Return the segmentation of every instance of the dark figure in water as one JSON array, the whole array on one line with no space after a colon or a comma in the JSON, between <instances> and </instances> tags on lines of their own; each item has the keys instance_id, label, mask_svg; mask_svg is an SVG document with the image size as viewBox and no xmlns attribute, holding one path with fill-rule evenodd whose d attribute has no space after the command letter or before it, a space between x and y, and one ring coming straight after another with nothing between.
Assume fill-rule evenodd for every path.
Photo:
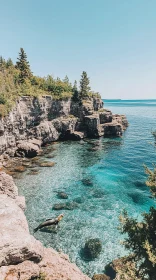
<instances>
[{"instance_id":1,"label":"dark figure in water","mask_svg":"<svg viewBox=\"0 0 156 280\"><path fill-rule=\"evenodd\" d=\"M37 230L42 228L45 227L53 225L57 227L58 224L62 219L64 215L62 214L60 214L57 218L53 219L48 219L44 222L40 224L37 228L34 229L34 232L38 231Z\"/></svg>"}]
</instances>

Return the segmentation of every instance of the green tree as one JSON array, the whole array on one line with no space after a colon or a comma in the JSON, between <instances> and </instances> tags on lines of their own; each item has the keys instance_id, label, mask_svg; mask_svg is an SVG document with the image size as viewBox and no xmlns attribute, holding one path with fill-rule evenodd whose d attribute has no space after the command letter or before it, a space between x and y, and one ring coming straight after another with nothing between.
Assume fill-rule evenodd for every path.
<instances>
[{"instance_id":1,"label":"green tree","mask_svg":"<svg viewBox=\"0 0 156 280\"><path fill-rule=\"evenodd\" d=\"M9 59L6 61L6 67L8 68L13 66L13 62L11 58L7 58Z\"/></svg>"},{"instance_id":2,"label":"green tree","mask_svg":"<svg viewBox=\"0 0 156 280\"><path fill-rule=\"evenodd\" d=\"M64 83L69 84L69 79L67 75L66 75L64 79L63 80Z\"/></svg>"},{"instance_id":3,"label":"green tree","mask_svg":"<svg viewBox=\"0 0 156 280\"><path fill-rule=\"evenodd\" d=\"M75 79L74 84L72 89L73 95L73 101L78 102L79 100L79 92L77 86L77 82Z\"/></svg>"},{"instance_id":4,"label":"green tree","mask_svg":"<svg viewBox=\"0 0 156 280\"><path fill-rule=\"evenodd\" d=\"M125 264L127 263L128 266L129 261L134 264L131 274L136 276L132 277L130 275L128 279L133 280L138 279L145 280L149 279L150 280L156 280L156 208L151 207L149 213L142 213L143 219L140 223L135 219L129 217L125 210L120 218L121 225L120 230L122 234L127 234L127 238L125 239L124 244L125 248L131 252L131 255L125 258ZM155 200L156 197L156 170L155 165L152 171L145 166L145 171L148 177L146 184L150 189L152 195Z\"/></svg>"},{"instance_id":5,"label":"green tree","mask_svg":"<svg viewBox=\"0 0 156 280\"><path fill-rule=\"evenodd\" d=\"M83 71L81 76L80 85L80 97L83 101L83 99L87 99L89 94L90 89L89 85L89 81L90 82L86 72L84 71Z\"/></svg>"},{"instance_id":6,"label":"green tree","mask_svg":"<svg viewBox=\"0 0 156 280\"><path fill-rule=\"evenodd\" d=\"M21 83L23 83L27 80L25 79L30 79L32 75L30 68L29 62L28 62L26 53L25 52L23 48L21 48L19 53L19 57L17 59L16 68L20 71L19 78L19 82Z\"/></svg>"},{"instance_id":7,"label":"green tree","mask_svg":"<svg viewBox=\"0 0 156 280\"><path fill-rule=\"evenodd\" d=\"M1 55L0 57L0 71L2 71L3 72L5 68L6 64L5 60Z\"/></svg>"}]
</instances>

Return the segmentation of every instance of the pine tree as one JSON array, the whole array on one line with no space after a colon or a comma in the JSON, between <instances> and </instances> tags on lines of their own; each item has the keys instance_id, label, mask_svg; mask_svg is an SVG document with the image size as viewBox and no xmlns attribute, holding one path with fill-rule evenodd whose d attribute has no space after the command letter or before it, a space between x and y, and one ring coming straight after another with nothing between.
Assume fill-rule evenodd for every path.
<instances>
[{"instance_id":1,"label":"pine tree","mask_svg":"<svg viewBox=\"0 0 156 280\"><path fill-rule=\"evenodd\" d=\"M3 72L6 64L5 60L1 55L0 58L0 71L2 71Z\"/></svg>"},{"instance_id":2,"label":"pine tree","mask_svg":"<svg viewBox=\"0 0 156 280\"><path fill-rule=\"evenodd\" d=\"M21 48L19 53L19 57L16 59L18 60L16 64L17 70L18 68L20 72L19 77L19 81L20 83L24 83L26 80L26 79L30 79L32 75L30 68L29 62L27 60L27 56L23 48Z\"/></svg>"},{"instance_id":3,"label":"pine tree","mask_svg":"<svg viewBox=\"0 0 156 280\"><path fill-rule=\"evenodd\" d=\"M88 98L88 94L90 90L89 83L90 82L86 72L84 71L83 71L81 76L80 85L80 98L82 99L86 99Z\"/></svg>"},{"instance_id":4,"label":"pine tree","mask_svg":"<svg viewBox=\"0 0 156 280\"><path fill-rule=\"evenodd\" d=\"M12 66L13 66L13 62L11 58L8 58L7 62L6 60L6 67L8 68Z\"/></svg>"},{"instance_id":5,"label":"pine tree","mask_svg":"<svg viewBox=\"0 0 156 280\"><path fill-rule=\"evenodd\" d=\"M69 84L69 79L67 75L66 75L64 79L63 80L64 83Z\"/></svg>"},{"instance_id":6,"label":"pine tree","mask_svg":"<svg viewBox=\"0 0 156 280\"><path fill-rule=\"evenodd\" d=\"M72 89L73 95L73 101L78 102L79 100L79 92L77 86L77 82L75 79L74 84Z\"/></svg>"}]
</instances>

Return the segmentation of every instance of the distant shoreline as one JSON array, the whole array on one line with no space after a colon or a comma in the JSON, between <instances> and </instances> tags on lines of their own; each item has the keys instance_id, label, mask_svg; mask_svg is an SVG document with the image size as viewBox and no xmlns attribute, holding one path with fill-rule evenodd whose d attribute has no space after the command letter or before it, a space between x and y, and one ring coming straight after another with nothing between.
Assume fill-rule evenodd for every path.
<instances>
[{"instance_id":1,"label":"distant shoreline","mask_svg":"<svg viewBox=\"0 0 156 280\"><path fill-rule=\"evenodd\" d=\"M132 102L133 100L133 102L140 101L155 101L156 103L156 99L106 99L102 98L102 100L107 101L112 101L110 102L115 101L124 101L124 102L128 101Z\"/></svg>"}]
</instances>

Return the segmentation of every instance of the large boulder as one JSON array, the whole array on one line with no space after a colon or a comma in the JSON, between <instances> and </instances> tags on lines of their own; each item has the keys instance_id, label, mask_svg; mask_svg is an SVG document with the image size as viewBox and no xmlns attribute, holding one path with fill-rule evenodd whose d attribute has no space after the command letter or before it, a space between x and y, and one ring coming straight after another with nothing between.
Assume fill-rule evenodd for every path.
<instances>
[{"instance_id":1,"label":"large boulder","mask_svg":"<svg viewBox=\"0 0 156 280\"><path fill-rule=\"evenodd\" d=\"M19 265L2 266L0 269L0 280L27 280L36 279L41 275L40 273L40 269L38 265L31 261L22 261L24 262L17 264Z\"/></svg>"},{"instance_id":2,"label":"large boulder","mask_svg":"<svg viewBox=\"0 0 156 280\"><path fill-rule=\"evenodd\" d=\"M54 141L58 140L59 136L59 134L55 127L54 126L52 122L53 121L48 121L44 120L46 121L42 121L39 125L34 128L33 127L33 132L31 133L34 133L36 138L42 139L42 144L51 143L53 141Z\"/></svg>"},{"instance_id":3,"label":"large boulder","mask_svg":"<svg viewBox=\"0 0 156 280\"><path fill-rule=\"evenodd\" d=\"M17 264L26 260L32 260L38 263L41 259L43 254L43 249L42 244L33 237L29 233L28 225L24 213L20 207L16 204L16 200L10 198L6 195L2 194L0 196L0 223L1 227L0 234L0 266L4 265Z\"/></svg>"},{"instance_id":4,"label":"large boulder","mask_svg":"<svg viewBox=\"0 0 156 280\"><path fill-rule=\"evenodd\" d=\"M93 239L89 239L85 244L83 251L84 257L89 260L92 260L98 257L102 249L102 244L99 238L95 238Z\"/></svg>"},{"instance_id":5,"label":"large boulder","mask_svg":"<svg viewBox=\"0 0 156 280\"><path fill-rule=\"evenodd\" d=\"M58 203L54 204L53 208L51 209L56 210L73 210L77 208L78 208L79 205L77 205L79 204L73 201L70 202L62 203Z\"/></svg>"},{"instance_id":6,"label":"large boulder","mask_svg":"<svg viewBox=\"0 0 156 280\"><path fill-rule=\"evenodd\" d=\"M122 124L121 124L116 121L112 121L111 123L106 123L102 125L101 126L104 131L104 136L108 137L113 136L122 136L123 132L123 128Z\"/></svg>"},{"instance_id":7,"label":"large boulder","mask_svg":"<svg viewBox=\"0 0 156 280\"><path fill-rule=\"evenodd\" d=\"M18 190L14 182L12 177L11 176L6 174L5 172L1 171L0 174L0 194L5 194L10 197L15 199L18 194Z\"/></svg>"},{"instance_id":8,"label":"large boulder","mask_svg":"<svg viewBox=\"0 0 156 280\"><path fill-rule=\"evenodd\" d=\"M57 196L59 197L57 198L64 199L68 199L68 194L62 191L60 192L58 192Z\"/></svg>"},{"instance_id":9,"label":"large boulder","mask_svg":"<svg viewBox=\"0 0 156 280\"><path fill-rule=\"evenodd\" d=\"M107 122L112 122L112 112L108 110L104 109L102 109L99 111L100 123L100 124L109 123Z\"/></svg>"},{"instance_id":10,"label":"large boulder","mask_svg":"<svg viewBox=\"0 0 156 280\"><path fill-rule=\"evenodd\" d=\"M4 266L0 267L0 280L30 280L34 279L55 280L91 280L88 276L84 275L75 264L70 263L68 256L62 253L58 253L52 249L44 249L44 253L43 258L41 262L37 264L31 261L25 261L17 265Z\"/></svg>"},{"instance_id":11,"label":"large boulder","mask_svg":"<svg viewBox=\"0 0 156 280\"><path fill-rule=\"evenodd\" d=\"M20 141L17 146L17 149L15 153L15 156L32 158L38 155L40 151L40 149L39 145L34 142L34 143L31 141Z\"/></svg>"},{"instance_id":12,"label":"large boulder","mask_svg":"<svg viewBox=\"0 0 156 280\"><path fill-rule=\"evenodd\" d=\"M99 114L93 114L89 116L85 116L85 121L84 119L85 127L85 128L87 132L87 136L90 137L97 137L101 136L100 131L100 123Z\"/></svg>"},{"instance_id":13,"label":"large boulder","mask_svg":"<svg viewBox=\"0 0 156 280\"><path fill-rule=\"evenodd\" d=\"M111 115L113 116L112 120L117 122L121 124L124 130L128 127L128 123L127 119L125 115L113 114L115 115Z\"/></svg>"}]
</instances>

